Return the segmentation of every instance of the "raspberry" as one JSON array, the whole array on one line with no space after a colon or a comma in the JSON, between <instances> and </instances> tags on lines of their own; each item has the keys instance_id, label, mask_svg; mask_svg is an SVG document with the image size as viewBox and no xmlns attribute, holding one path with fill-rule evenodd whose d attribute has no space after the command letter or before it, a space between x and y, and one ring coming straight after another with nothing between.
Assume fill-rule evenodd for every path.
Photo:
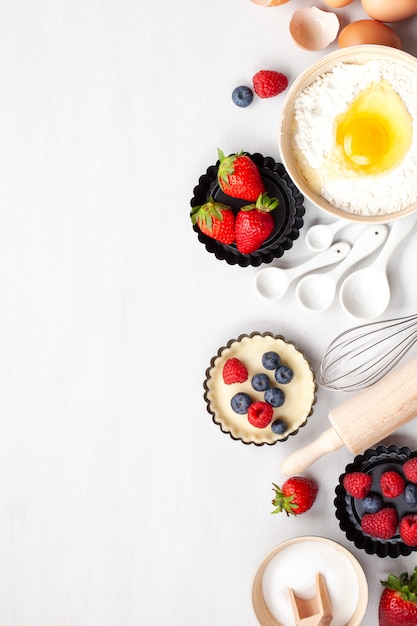
<instances>
[{"instance_id":1,"label":"raspberry","mask_svg":"<svg viewBox=\"0 0 417 626\"><path fill-rule=\"evenodd\" d=\"M364 498L369 492L371 487L372 481L371 475L363 472L352 472L345 475L343 479L343 485L345 489L351 496L355 498L360 499Z\"/></svg>"},{"instance_id":2,"label":"raspberry","mask_svg":"<svg viewBox=\"0 0 417 626\"><path fill-rule=\"evenodd\" d=\"M237 358L234 357L227 360L224 365L222 373L225 384L244 383L248 378L248 372L244 364Z\"/></svg>"},{"instance_id":3,"label":"raspberry","mask_svg":"<svg viewBox=\"0 0 417 626\"><path fill-rule=\"evenodd\" d=\"M417 457L408 460L404 463L402 468L405 476L410 482L417 483Z\"/></svg>"},{"instance_id":4,"label":"raspberry","mask_svg":"<svg viewBox=\"0 0 417 626\"><path fill-rule=\"evenodd\" d=\"M387 471L382 474L380 478L380 482L381 492L383 496L389 498L393 498L397 497L403 493L405 485L405 482L402 476L395 471Z\"/></svg>"},{"instance_id":5,"label":"raspberry","mask_svg":"<svg viewBox=\"0 0 417 626\"><path fill-rule=\"evenodd\" d=\"M250 424L258 428L264 428L269 425L272 419L273 415L273 408L268 404L264 402L258 401L253 403L249 406L248 413L248 420Z\"/></svg>"},{"instance_id":6,"label":"raspberry","mask_svg":"<svg viewBox=\"0 0 417 626\"><path fill-rule=\"evenodd\" d=\"M286 89L288 85L288 78L283 74L279 72L271 70L261 70L253 76L253 85L255 93L261 98L269 98L278 95Z\"/></svg>"},{"instance_id":7,"label":"raspberry","mask_svg":"<svg viewBox=\"0 0 417 626\"><path fill-rule=\"evenodd\" d=\"M417 515L413 514L403 516L400 522L399 529L400 536L404 544L411 547L417 546Z\"/></svg>"},{"instance_id":8,"label":"raspberry","mask_svg":"<svg viewBox=\"0 0 417 626\"><path fill-rule=\"evenodd\" d=\"M371 536L386 540L392 538L396 533L398 522L398 516L396 510L392 507L386 507L375 513L368 513L363 516L361 522L362 530Z\"/></svg>"}]
</instances>

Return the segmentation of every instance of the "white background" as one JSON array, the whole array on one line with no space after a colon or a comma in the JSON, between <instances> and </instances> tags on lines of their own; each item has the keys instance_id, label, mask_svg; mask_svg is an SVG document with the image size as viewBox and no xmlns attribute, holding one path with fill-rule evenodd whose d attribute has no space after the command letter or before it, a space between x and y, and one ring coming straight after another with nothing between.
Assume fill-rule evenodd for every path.
<instances>
[{"instance_id":1,"label":"white background","mask_svg":"<svg viewBox=\"0 0 417 626\"><path fill-rule=\"evenodd\" d=\"M346 448L320 460L306 473L320 484L319 496L312 510L299 518L271 516L271 482L282 482L279 465L289 453L312 440L328 425L327 412L344 399L343 394L319 390L316 408L306 428L283 444L261 448L234 441L213 424L202 399L205 369L220 346L243 332L272 331L296 342L316 367L330 339L353 324L336 304L323 315L303 312L295 302L293 286L279 303L263 302L253 291L254 268L231 267L207 253L190 227L189 202L199 177L217 159L217 146L227 153L244 149L278 158L277 137L283 95L238 110L230 99L234 86L247 83L258 69L277 69L293 80L320 56L337 48L335 43L321 53L302 52L289 39L288 22L295 9L312 3L296 0L277 8L260 8L247 0L173 1L135 0L0 0L0 626L256 626L250 596L252 576L263 556L284 539L305 534L326 536L351 549L368 576L370 601L365 625L375 626L381 576L414 568L417 558L385 559L368 556L347 541L334 515L333 499L338 477L352 457ZM416 311L415 278L417 251L413 234L388 265L394 296L386 315ZM405 50L417 56L417 17L393 26L402 36ZM304 242L305 226L292 249L274 264L288 267L310 256ZM417 448L415 426L409 425L388 441ZM364 15L358 1L337 12L343 25ZM306 201L305 224L331 220ZM362 227L354 225L345 234L354 239Z\"/></svg>"}]
</instances>

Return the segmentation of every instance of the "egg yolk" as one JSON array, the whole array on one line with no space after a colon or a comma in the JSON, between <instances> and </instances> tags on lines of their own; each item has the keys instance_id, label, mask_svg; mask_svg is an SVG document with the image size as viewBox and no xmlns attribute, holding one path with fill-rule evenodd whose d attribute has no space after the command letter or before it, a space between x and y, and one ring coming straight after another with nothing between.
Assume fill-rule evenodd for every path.
<instances>
[{"instance_id":1,"label":"egg yolk","mask_svg":"<svg viewBox=\"0 0 417 626\"><path fill-rule=\"evenodd\" d=\"M405 107L403 101L387 81L382 80L373 83L359 94L352 102L347 110L336 118L336 147L348 169L353 169L360 175L377 175L393 169L402 161L411 145L412 137L412 118Z\"/></svg>"}]
</instances>

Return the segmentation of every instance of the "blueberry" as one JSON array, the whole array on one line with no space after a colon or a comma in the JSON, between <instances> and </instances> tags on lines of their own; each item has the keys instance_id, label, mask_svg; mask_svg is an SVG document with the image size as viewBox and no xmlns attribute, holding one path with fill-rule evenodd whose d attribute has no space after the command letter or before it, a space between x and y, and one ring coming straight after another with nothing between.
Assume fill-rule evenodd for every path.
<instances>
[{"instance_id":1,"label":"blueberry","mask_svg":"<svg viewBox=\"0 0 417 626\"><path fill-rule=\"evenodd\" d=\"M407 483L404 490L403 497L406 504L410 506L416 506L417 504L417 484L413 483Z\"/></svg>"},{"instance_id":2,"label":"blueberry","mask_svg":"<svg viewBox=\"0 0 417 626\"><path fill-rule=\"evenodd\" d=\"M278 419L277 419L271 424L271 428L274 433L279 435L284 434L284 433L287 429L287 425L285 421L281 418Z\"/></svg>"},{"instance_id":3,"label":"blueberry","mask_svg":"<svg viewBox=\"0 0 417 626\"><path fill-rule=\"evenodd\" d=\"M363 513L375 513L382 509L383 505L383 500L380 494L372 492L370 492L360 501L360 505Z\"/></svg>"},{"instance_id":4,"label":"blueberry","mask_svg":"<svg viewBox=\"0 0 417 626\"><path fill-rule=\"evenodd\" d=\"M270 370L276 370L279 366L281 364L281 360L279 356L276 352L272 351L267 351L269 352L264 353L262 357L262 364L265 369Z\"/></svg>"},{"instance_id":5,"label":"blueberry","mask_svg":"<svg viewBox=\"0 0 417 626\"><path fill-rule=\"evenodd\" d=\"M269 387L265 392L264 397L265 401L274 407L279 407L283 405L285 400L285 396L284 392L280 389L275 387Z\"/></svg>"},{"instance_id":6,"label":"blueberry","mask_svg":"<svg viewBox=\"0 0 417 626\"><path fill-rule=\"evenodd\" d=\"M239 392L232 397L231 402L231 406L234 412L241 414L246 414L250 405L252 401L249 395L243 392Z\"/></svg>"},{"instance_id":7,"label":"blueberry","mask_svg":"<svg viewBox=\"0 0 417 626\"><path fill-rule=\"evenodd\" d=\"M254 375L251 382L253 388L257 391L264 391L269 388L270 384L270 382L269 378L266 374L260 373Z\"/></svg>"},{"instance_id":8,"label":"blueberry","mask_svg":"<svg viewBox=\"0 0 417 626\"><path fill-rule=\"evenodd\" d=\"M276 381L280 384L288 384L292 380L294 375L293 370L289 367L285 365L281 365L276 369L275 373L275 377Z\"/></svg>"},{"instance_id":9,"label":"blueberry","mask_svg":"<svg viewBox=\"0 0 417 626\"><path fill-rule=\"evenodd\" d=\"M244 108L248 106L252 103L253 99L253 92L249 87L245 86L238 86L233 90L232 95L232 99L234 104L240 107Z\"/></svg>"}]
</instances>

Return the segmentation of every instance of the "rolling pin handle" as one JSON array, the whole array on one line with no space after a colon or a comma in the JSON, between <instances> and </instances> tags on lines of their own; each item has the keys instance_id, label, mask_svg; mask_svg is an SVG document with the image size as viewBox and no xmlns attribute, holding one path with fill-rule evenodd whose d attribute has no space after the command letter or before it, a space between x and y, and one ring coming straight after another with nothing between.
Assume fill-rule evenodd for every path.
<instances>
[{"instance_id":1,"label":"rolling pin handle","mask_svg":"<svg viewBox=\"0 0 417 626\"><path fill-rule=\"evenodd\" d=\"M284 475L289 476L293 476L301 473L321 457L326 454L341 448L344 444L334 428L331 427L326 430L314 441L303 448L293 453L281 464L280 468Z\"/></svg>"}]
</instances>

